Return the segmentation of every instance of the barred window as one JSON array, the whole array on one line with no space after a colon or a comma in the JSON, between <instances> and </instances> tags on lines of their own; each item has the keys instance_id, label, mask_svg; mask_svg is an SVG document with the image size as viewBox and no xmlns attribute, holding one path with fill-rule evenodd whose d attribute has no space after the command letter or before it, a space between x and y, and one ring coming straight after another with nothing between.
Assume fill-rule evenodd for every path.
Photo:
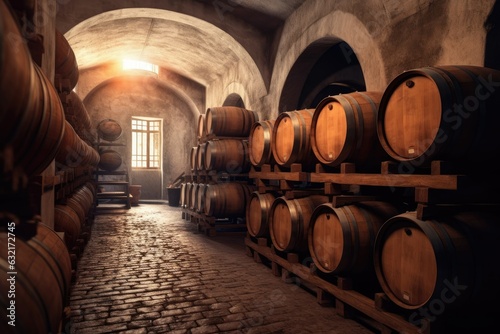
<instances>
[{"instance_id":1,"label":"barred window","mask_svg":"<svg viewBox=\"0 0 500 334\"><path fill-rule=\"evenodd\" d=\"M159 169L161 162L161 133L162 123L161 119L152 119L132 118L132 168L151 169Z\"/></svg>"}]
</instances>

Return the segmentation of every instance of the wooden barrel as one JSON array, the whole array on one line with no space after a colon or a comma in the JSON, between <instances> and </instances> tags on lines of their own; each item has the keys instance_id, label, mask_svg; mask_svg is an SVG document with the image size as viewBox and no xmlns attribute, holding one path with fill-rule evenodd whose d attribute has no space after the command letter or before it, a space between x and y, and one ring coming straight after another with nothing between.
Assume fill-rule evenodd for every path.
<instances>
[{"instance_id":1,"label":"wooden barrel","mask_svg":"<svg viewBox=\"0 0 500 334\"><path fill-rule=\"evenodd\" d=\"M31 90L30 95L25 101L20 101L19 109L9 105L10 96L5 98L7 109L3 106L0 127L0 132L4 133L1 137L6 136L5 142L0 145L9 144L13 152L12 165L23 170L26 175L30 176L39 174L48 167L55 157L61 143L65 129L65 118L62 104L54 87L37 64L33 63L27 69L31 77L27 84ZM11 136L10 132L13 129L17 129L16 133Z\"/></svg>"},{"instance_id":2,"label":"wooden barrel","mask_svg":"<svg viewBox=\"0 0 500 334\"><path fill-rule=\"evenodd\" d=\"M246 213L246 223L247 229L250 235L254 237L265 237L269 236L269 221L270 209L275 199L274 194L270 193L264 193L262 194L257 191L252 192L249 200L247 204Z\"/></svg>"},{"instance_id":3,"label":"wooden barrel","mask_svg":"<svg viewBox=\"0 0 500 334\"><path fill-rule=\"evenodd\" d=\"M33 117L29 115L29 110L39 110L40 93L38 89L37 79L35 74L31 55L22 35L14 13L10 9L5 2L1 2L0 5L0 38L0 100L2 101L0 105L0 148L11 142L16 136L24 136L30 132L30 128L35 129Z\"/></svg>"},{"instance_id":4,"label":"wooden barrel","mask_svg":"<svg viewBox=\"0 0 500 334\"><path fill-rule=\"evenodd\" d=\"M312 150L310 142L310 133L314 109L301 109L303 110L290 111L281 113L277 118L273 127L271 147L274 159L280 166L289 167L295 163L299 163L305 166L313 166L317 161Z\"/></svg>"},{"instance_id":5,"label":"wooden barrel","mask_svg":"<svg viewBox=\"0 0 500 334\"><path fill-rule=\"evenodd\" d=\"M190 198L191 190L192 186L192 182L187 182L186 185L184 195L184 208L189 209L190 201L191 201Z\"/></svg>"},{"instance_id":6,"label":"wooden barrel","mask_svg":"<svg viewBox=\"0 0 500 334\"><path fill-rule=\"evenodd\" d=\"M105 149L100 152L100 159L98 165L98 167L104 170L109 171L114 171L118 169L122 164L122 158L120 154L116 151L111 149Z\"/></svg>"},{"instance_id":7,"label":"wooden barrel","mask_svg":"<svg viewBox=\"0 0 500 334\"><path fill-rule=\"evenodd\" d=\"M205 205L206 190L208 184L203 183L199 183L197 188L196 191L196 201L195 210L200 213L204 213Z\"/></svg>"},{"instance_id":8,"label":"wooden barrel","mask_svg":"<svg viewBox=\"0 0 500 334\"><path fill-rule=\"evenodd\" d=\"M76 192L70 196L66 201L66 204L78 214L79 220L82 224L82 226L85 221L87 216L88 208L88 204L86 198L81 195L83 194L77 193Z\"/></svg>"},{"instance_id":9,"label":"wooden barrel","mask_svg":"<svg viewBox=\"0 0 500 334\"><path fill-rule=\"evenodd\" d=\"M207 184L205 191L205 204L204 213L209 216L224 218L245 217L246 209L246 205L250 196L250 194L254 189L250 185L234 182L227 182L229 183L211 184Z\"/></svg>"},{"instance_id":10,"label":"wooden barrel","mask_svg":"<svg viewBox=\"0 0 500 334\"><path fill-rule=\"evenodd\" d=\"M79 96L75 91L70 91L68 95L63 104L65 116L67 121L71 124L79 136L84 140L92 135L90 133L92 126L90 116L83 102Z\"/></svg>"},{"instance_id":11,"label":"wooden barrel","mask_svg":"<svg viewBox=\"0 0 500 334\"><path fill-rule=\"evenodd\" d=\"M71 285L71 280L72 270L70 256L65 244L61 238L53 229L42 223L37 223L37 232L35 236L26 241L28 245L29 245L44 257L45 261L49 264L57 278L59 289L64 299L69 296Z\"/></svg>"},{"instance_id":12,"label":"wooden barrel","mask_svg":"<svg viewBox=\"0 0 500 334\"><path fill-rule=\"evenodd\" d=\"M197 170L197 166L198 146L195 146L191 148L190 153L190 166L192 171L196 171Z\"/></svg>"},{"instance_id":13,"label":"wooden barrel","mask_svg":"<svg viewBox=\"0 0 500 334\"><path fill-rule=\"evenodd\" d=\"M86 219L93 204L95 199L95 194L93 194L91 189L87 185L83 185L75 190L71 195L71 196L66 199L66 204L76 212L79 217L82 227L85 223Z\"/></svg>"},{"instance_id":14,"label":"wooden barrel","mask_svg":"<svg viewBox=\"0 0 500 334\"><path fill-rule=\"evenodd\" d=\"M7 250L13 242L11 237L5 232L0 232L0 246L2 250L0 257L0 290L5 292L5 298L0 298L4 315L10 304L6 292L13 288L15 292L15 325L5 332L11 333L13 328L15 333L58 333L67 291L69 254L62 242L57 243L58 235L47 235L51 232L37 226L37 234L29 242L17 234L15 240L15 268L17 273L13 282L7 280L13 277L6 274L11 271L8 263ZM3 323L8 322L5 318Z\"/></svg>"},{"instance_id":15,"label":"wooden barrel","mask_svg":"<svg viewBox=\"0 0 500 334\"><path fill-rule=\"evenodd\" d=\"M121 126L116 120L110 119L104 119L99 122L97 126L97 132L100 138L105 140L108 141L114 141L120 138L122 134L123 131Z\"/></svg>"},{"instance_id":16,"label":"wooden barrel","mask_svg":"<svg viewBox=\"0 0 500 334\"><path fill-rule=\"evenodd\" d=\"M90 208L94 202L96 195L97 191L96 190L96 184L93 182L91 181L87 181L79 190L83 196L86 196L88 204L89 203L90 203Z\"/></svg>"},{"instance_id":17,"label":"wooden barrel","mask_svg":"<svg viewBox=\"0 0 500 334\"><path fill-rule=\"evenodd\" d=\"M54 230L58 232L64 232L64 239L68 250L72 250L76 246L77 240L80 235L82 228L82 223L79 218L78 214L70 207L68 205L56 204L54 210Z\"/></svg>"},{"instance_id":18,"label":"wooden barrel","mask_svg":"<svg viewBox=\"0 0 500 334\"><path fill-rule=\"evenodd\" d=\"M88 144L84 141L82 139L83 152L84 150L83 158L83 162L82 160L83 165L89 165L96 166L99 164L100 160L100 155L96 149Z\"/></svg>"},{"instance_id":19,"label":"wooden barrel","mask_svg":"<svg viewBox=\"0 0 500 334\"><path fill-rule=\"evenodd\" d=\"M85 153L83 143L81 139L76 132L69 122L65 120L65 129L63 137L57 153L55 157L56 162L63 165L70 167L76 167L82 165L83 157Z\"/></svg>"},{"instance_id":20,"label":"wooden barrel","mask_svg":"<svg viewBox=\"0 0 500 334\"><path fill-rule=\"evenodd\" d=\"M500 247L498 243L500 235L500 227L497 212L462 212L448 215L429 220L416 219L416 212L408 212L389 219L380 229L374 245L374 264L378 280L385 293L395 303L404 309L417 309L435 303L440 303L447 308L452 308L489 302L496 304L500 290L498 283L500 279L500 268L495 264L500 255Z\"/></svg>"},{"instance_id":21,"label":"wooden barrel","mask_svg":"<svg viewBox=\"0 0 500 334\"><path fill-rule=\"evenodd\" d=\"M186 183L184 182L182 182L180 188L180 206L181 208L185 208L186 198L185 200L186 192Z\"/></svg>"},{"instance_id":22,"label":"wooden barrel","mask_svg":"<svg viewBox=\"0 0 500 334\"><path fill-rule=\"evenodd\" d=\"M254 111L248 110L244 108L231 106L223 106L221 107L216 107L208 108L205 117L205 127L207 135L225 136L230 137L249 137L251 127L254 122L258 121L258 114Z\"/></svg>"},{"instance_id":23,"label":"wooden barrel","mask_svg":"<svg viewBox=\"0 0 500 334\"><path fill-rule=\"evenodd\" d=\"M304 252L308 250L308 234L311 216L315 208L319 205L328 202L328 197L320 195L313 195L295 199L287 199L284 197L278 197L274 200L270 210L269 221L269 228L271 239L275 248L281 251L289 251Z\"/></svg>"},{"instance_id":24,"label":"wooden barrel","mask_svg":"<svg viewBox=\"0 0 500 334\"><path fill-rule=\"evenodd\" d=\"M197 192L200 186L200 183L193 183L193 184L190 190L190 204L189 208L194 211L196 211L197 207L197 201L198 197L197 196Z\"/></svg>"},{"instance_id":25,"label":"wooden barrel","mask_svg":"<svg viewBox=\"0 0 500 334\"><path fill-rule=\"evenodd\" d=\"M55 34L55 67L56 81L58 76L62 79L68 83L63 85L68 91L72 91L76 86L79 79L79 72L77 60L73 50L65 36L61 32L56 29Z\"/></svg>"},{"instance_id":26,"label":"wooden barrel","mask_svg":"<svg viewBox=\"0 0 500 334\"><path fill-rule=\"evenodd\" d=\"M271 146L272 140L272 134L274 125L276 120L264 120L256 122L253 124L250 132L248 141L249 151L249 159L251 164L255 166L261 166L265 164L274 164L274 159Z\"/></svg>"},{"instance_id":27,"label":"wooden barrel","mask_svg":"<svg viewBox=\"0 0 500 334\"><path fill-rule=\"evenodd\" d=\"M311 130L311 147L317 159L322 163L329 166L337 166L344 162L356 163L356 165L367 165L380 167L380 162L389 158L379 143L377 132L377 116L379 103L383 93L374 91L375 92L356 92L326 97L317 105L312 119Z\"/></svg>"},{"instance_id":28,"label":"wooden barrel","mask_svg":"<svg viewBox=\"0 0 500 334\"><path fill-rule=\"evenodd\" d=\"M54 86L36 63L32 63L39 83L38 89L41 91L41 100L43 103L39 110L30 110L30 117L38 118L37 114L41 114L40 119L35 130L23 138L23 145L16 147L24 147L22 156L16 148L15 150L20 158L18 164L22 166L25 172L29 175L35 175L40 173L47 168L54 159L57 153L65 131L65 119L63 107L56 90Z\"/></svg>"},{"instance_id":29,"label":"wooden barrel","mask_svg":"<svg viewBox=\"0 0 500 334\"><path fill-rule=\"evenodd\" d=\"M318 205L311 216L308 239L308 248L312 258L318 269L326 273L345 274L374 273L373 260L373 246L379 229L386 220L400 213L395 206L389 203L377 201L366 201L335 208L330 202Z\"/></svg>"},{"instance_id":30,"label":"wooden barrel","mask_svg":"<svg viewBox=\"0 0 500 334\"><path fill-rule=\"evenodd\" d=\"M195 194L196 190L198 187L198 182L192 182L191 185L188 190L189 190L188 197L188 202L187 202L189 210L195 210L195 204L196 198Z\"/></svg>"},{"instance_id":31,"label":"wooden barrel","mask_svg":"<svg viewBox=\"0 0 500 334\"><path fill-rule=\"evenodd\" d=\"M206 170L205 159L205 155L206 145L203 143L199 143L196 152L195 166L196 164L196 170L201 171L202 171Z\"/></svg>"},{"instance_id":32,"label":"wooden barrel","mask_svg":"<svg viewBox=\"0 0 500 334\"><path fill-rule=\"evenodd\" d=\"M248 172L250 167L248 156L248 141L236 139L221 139L219 140L210 140L205 143L204 148L204 154L205 160L204 165L207 170L213 170L235 174Z\"/></svg>"},{"instance_id":33,"label":"wooden barrel","mask_svg":"<svg viewBox=\"0 0 500 334\"><path fill-rule=\"evenodd\" d=\"M492 160L500 151L500 142L497 129L500 119L500 115L497 111L500 99L500 92L493 83L500 82L500 71L477 66L438 66L415 69L404 72L392 80L385 91L380 102L377 125L379 141L386 152L397 161L407 162L417 166L426 166L433 160L442 160L479 163Z\"/></svg>"},{"instance_id":34,"label":"wooden barrel","mask_svg":"<svg viewBox=\"0 0 500 334\"><path fill-rule=\"evenodd\" d=\"M200 139L206 136L205 121L205 114L200 114L198 118L197 129L197 133L198 139Z\"/></svg>"}]
</instances>

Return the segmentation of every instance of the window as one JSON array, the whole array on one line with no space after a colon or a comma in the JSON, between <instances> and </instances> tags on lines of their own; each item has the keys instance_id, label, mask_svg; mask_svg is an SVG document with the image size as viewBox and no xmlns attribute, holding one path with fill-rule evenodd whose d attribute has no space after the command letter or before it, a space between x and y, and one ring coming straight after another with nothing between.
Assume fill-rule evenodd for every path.
<instances>
[{"instance_id":1,"label":"window","mask_svg":"<svg viewBox=\"0 0 500 334\"><path fill-rule=\"evenodd\" d=\"M123 69L126 70L143 70L153 72L157 74L159 73L159 70L158 65L142 61L135 60L129 59L124 59L123 62Z\"/></svg>"},{"instance_id":2,"label":"window","mask_svg":"<svg viewBox=\"0 0 500 334\"><path fill-rule=\"evenodd\" d=\"M151 169L159 169L161 162L161 137L162 119L132 118L132 168Z\"/></svg>"}]
</instances>

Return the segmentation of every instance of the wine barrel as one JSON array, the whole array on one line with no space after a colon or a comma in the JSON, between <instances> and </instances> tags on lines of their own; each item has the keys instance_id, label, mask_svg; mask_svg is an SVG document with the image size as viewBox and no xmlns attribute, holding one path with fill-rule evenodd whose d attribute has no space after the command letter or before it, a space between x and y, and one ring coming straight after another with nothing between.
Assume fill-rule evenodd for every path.
<instances>
[{"instance_id":1,"label":"wine barrel","mask_svg":"<svg viewBox=\"0 0 500 334\"><path fill-rule=\"evenodd\" d=\"M373 260L373 247L378 230L386 220L400 213L395 206L389 203L377 201L366 201L336 208L330 203L325 203L316 207L311 217L308 238L308 249L317 268L326 273L347 274L374 273Z\"/></svg>"},{"instance_id":2,"label":"wine barrel","mask_svg":"<svg viewBox=\"0 0 500 334\"><path fill-rule=\"evenodd\" d=\"M186 182L182 182L180 188L180 206L181 208L185 208L186 198Z\"/></svg>"},{"instance_id":3,"label":"wine barrel","mask_svg":"<svg viewBox=\"0 0 500 334\"><path fill-rule=\"evenodd\" d=\"M377 124L377 131L380 143L386 152L397 161L406 162L416 166L428 166L432 160L445 160L457 162L481 162L493 160L500 151L500 142L497 129L500 119L500 115L497 111L500 99L500 93L496 86L500 79L500 70L476 66L437 66L414 69L404 72L391 81L384 93L380 103Z\"/></svg>"},{"instance_id":4,"label":"wine barrel","mask_svg":"<svg viewBox=\"0 0 500 334\"><path fill-rule=\"evenodd\" d=\"M83 143L81 139L76 132L69 122L65 119L65 129L63 137L55 158L56 162L69 167L76 167L82 165L83 157L85 153Z\"/></svg>"},{"instance_id":5,"label":"wine barrel","mask_svg":"<svg viewBox=\"0 0 500 334\"><path fill-rule=\"evenodd\" d=\"M100 159L98 165L98 167L104 170L109 171L114 171L118 169L122 164L122 158L120 154L116 151L111 149L105 149L100 152Z\"/></svg>"},{"instance_id":6,"label":"wine barrel","mask_svg":"<svg viewBox=\"0 0 500 334\"><path fill-rule=\"evenodd\" d=\"M92 126L90 116L83 102L79 96L75 91L69 92L65 102L67 102L63 104L66 119L73 127L80 138L84 140L92 136L90 133Z\"/></svg>"},{"instance_id":7,"label":"wine barrel","mask_svg":"<svg viewBox=\"0 0 500 334\"><path fill-rule=\"evenodd\" d=\"M196 211L197 207L197 201L198 197L197 196L197 192L200 186L200 183L193 183L193 184L190 190L190 207L189 207L191 210Z\"/></svg>"},{"instance_id":8,"label":"wine barrel","mask_svg":"<svg viewBox=\"0 0 500 334\"><path fill-rule=\"evenodd\" d=\"M20 136L18 140L23 140L23 145L15 146L15 151L20 158L18 164L22 166L26 174L31 175L39 174L49 166L56 156L65 131L65 119L63 107L56 90L54 86L36 63L32 63L38 80L40 93L43 104L39 110L29 110L30 114L34 119L38 118L37 113L40 114L40 122L36 122L37 126L35 130L22 138ZM24 155L19 154L22 151ZM18 150L19 147L24 149Z\"/></svg>"},{"instance_id":9,"label":"wine barrel","mask_svg":"<svg viewBox=\"0 0 500 334\"><path fill-rule=\"evenodd\" d=\"M415 212L409 212L392 217L383 224L377 236L374 247L374 263L377 277L383 290L393 302L403 308L412 310L427 306L433 303L442 303L447 308L478 305L483 303L492 302L496 304L500 289L498 282L500 278L500 267L493 265L500 255L500 247L498 243L500 228L497 212L461 212L427 220L419 220Z\"/></svg>"},{"instance_id":10,"label":"wine barrel","mask_svg":"<svg viewBox=\"0 0 500 334\"><path fill-rule=\"evenodd\" d=\"M53 85L38 65L32 59L17 21L16 15L3 1L0 5L0 29L2 33L0 37L0 97L1 101L0 124L0 148L8 146L12 148L13 158L10 162L11 167L20 167L27 176L39 174L52 162L59 146L64 130L64 114L61 102Z\"/></svg>"},{"instance_id":11,"label":"wine barrel","mask_svg":"<svg viewBox=\"0 0 500 334\"><path fill-rule=\"evenodd\" d=\"M57 278L59 288L64 300L69 296L71 285L71 280L72 270L70 256L64 242L54 230L43 223L37 223L37 231L35 236L26 241L28 245L29 245L44 257L45 261L53 268L54 273Z\"/></svg>"},{"instance_id":12,"label":"wine barrel","mask_svg":"<svg viewBox=\"0 0 500 334\"><path fill-rule=\"evenodd\" d=\"M219 140L210 140L205 143L204 148L204 154L205 160L204 165L207 170L213 170L235 174L248 172L250 167L248 156L248 141L236 139L221 139Z\"/></svg>"},{"instance_id":13,"label":"wine barrel","mask_svg":"<svg viewBox=\"0 0 500 334\"><path fill-rule=\"evenodd\" d=\"M0 35L0 99L2 102L0 105L0 147L10 143L12 139L18 136L24 136L35 128L33 117L29 115L29 111L40 109L40 91L38 87L37 79L30 52L20 31L20 28L15 17L16 14L7 6L5 2L0 2Z\"/></svg>"},{"instance_id":14,"label":"wine barrel","mask_svg":"<svg viewBox=\"0 0 500 334\"><path fill-rule=\"evenodd\" d=\"M271 147L274 159L278 165L289 167L294 163L300 163L305 167L312 167L317 161L312 150L310 140L310 133L314 109L301 109L303 110L290 111L281 113L277 118L273 127Z\"/></svg>"},{"instance_id":15,"label":"wine barrel","mask_svg":"<svg viewBox=\"0 0 500 334\"><path fill-rule=\"evenodd\" d=\"M192 182L187 182L184 194L185 195L184 200L184 207L187 209L189 209L190 201L190 195L192 186Z\"/></svg>"},{"instance_id":16,"label":"wine barrel","mask_svg":"<svg viewBox=\"0 0 500 334\"><path fill-rule=\"evenodd\" d=\"M204 213L209 216L225 218L244 217L246 212L246 205L253 190L252 186L246 184L234 182L227 182L229 183L211 184L207 184L205 191L205 202Z\"/></svg>"},{"instance_id":17,"label":"wine barrel","mask_svg":"<svg viewBox=\"0 0 500 334\"><path fill-rule=\"evenodd\" d=\"M281 251L287 251L306 252L308 249L308 236L310 221L313 211L319 205L328 202L328 197L321 195L311 195L306 197L294 199L287 199L284 197L278 197L274 200L270 210L269 221L269 227L271 239L275 248Z\"/></svg>"},{"instance_id":18,"label":"wine barrel","mask_svg":"<svg viewBox=\"0 0 500 334\"><path fill-rule=\"evenodd\" d=\"M198 118L197 129L197 133L198 139L200 139L206 136L205 121L205 114L200 114Z\"/></svg>"},{"instance_id":19,"label":"wine barrel","mask_svg":"<svg viewBox=\"0 0 500 334\"><path fill-rule=\"evenodd\" d=\"M69 260L69 255L62 240L51 230L40 225L37 229L37 234L30 240L26 240L17 234L15 242L16 267L15 284L15 300L16 304L15 321L16 326L9 328L8 333L12 333L13 328L15 333L58 333L63 312L64 302L67 296L71 270ZM7 292L13 283L7 280L13 276L7 275L10 270L7 254L8 244L12 243L6 232L0 232L0 246L2 250L0 257L0 290ZM8 319L6 313L9 306L9 300L5 298L0 298L2 309L0 313Z\"/></svg>"},{"instance_id":20,"label":"wine barrel","mask_svg":"<svg viewBox=\"0 0 500 334\"><path fill-rule=\"evenodd\" d=\"M56 29L55 34L55 67L56 81L58 76L67 82L67 90L71 91L75 88L77 83L79 79L79 72L77 60L73 50L65 36L61 32Z\"/></svg>"},{"instance_id":21,"label":"wine barrel","mask_svg":"<svg viewBox=\"0 0 500 334\"><path fill-rule=\"evenodd\" d=\"M99 122L97 126L97 132L100 138L105 140L108 141L114 141L120 138L122 134L123 131L121 125L116 121L112 119L104 119Z\"/></svg>"},{"instance_id":22,"label":"wine barrel","mask_svg":"<svg viewBox=\"0 0 500 334\"><path fill-rule=\"evenodd\" d=\"M375 91L355 92L327 97L321 100L316 108L312 119L311 130L311 147L317 159L323 164L330 166L338 166L344 162L350 162L362 166L375 166L380 168L380 162L390 159L380 144L377 134L377 116L379 103L383 93Z\"/></svg>"},{"instance_id":23,"label":"wine barrel","mask_svg":"<svg viewBox=\"0 0 500 334\"><path fill-rule=\"evenodd\" d=\"M269 236L269 221L270 209L276 197L271 193L264 193L262 194L257 191L252 192L246 208L246 221L247 229L250 235L254 237L265 237Z\"/></svg>"},{"instance_id":24,"label":"wine barrel","mask_svg":"<svg viewBox=\"0 0 500 334\"><path fill-rule=\"evenodd\" d=\"M4 143L11 145L13 152L13 166L21 167L25 174L29 176L39 174L48 167L55 157L61 143L65 129L65 118L62 104L54 87L37 64L33 62L27 69L31 77L26 83L30 89L30 96L23 101L19 101L19 109L9 105L10 96L5 98L6 106L2 106L2 113L0 127L1 137L6 137ZM9 132L13 129L18 129L14 135Z\"/></svg>"},{"instance_id":25,"label":"wine barrel","mask_svg":"<svg viewBox=\"0 0 500 334\"><path fill-rule=\"evenodd\" d=\"M70 196L66 201L66 204L78 214L79 220L82 224L82 226L85 221L87 216L88 208L88 204L86 198L82 196L82 194L76 192Z\"/></svg>"},{"instance_id":26,"label":"wine barrel","mask_svg":"<svg viewBox=\"0 0 500 334\"><path fill-rule=\"evenodd\" d=\"M202 171L206 170L205 158L205 154L206 146L204 143L200 143L197 148L196 153L196 161L195 159L196 170L201 171Z\"/></svg>"},{"instance_id":27,"label":"wine barrel","mask_svg":"<svg viewBox=\"0 0 500 334\"><path fill-rule=\"evenodd\" d=\"M191 148L190 153L190 166L192 171L196 171L197 169L197 165L198 147L200 146L195 146Z\"/></svg>"},{"instance_id":28,"label":"wine barrel","mask_svg":"<svg viewBox=\"0 0 500 334\"><path fill-rule=\"evenodd\" d=\"M95 195L89 187L88 185L83 185L74 191L71 196L67 198L66 204L76 212L79 217L82 226L84 225L88 216L90 209L91 209L95 199Z\"/></svg>"},{"instance_id":29,"label":"wine barrel","mask_svg":"<svg viewBox=\"0 0 500 334\"><path fill-rule=\"evenodd\" d=\"M208 135L224 136L229 137L249 137L251 127L254 122L258 121L258 114L254 111L239 107L229 106L224 106L220 107L212 107L207 109L205 116L205 130Z\"/></svg>"},{"instance_id":30,"label":"wine barrel","mask_svg":"<svg viewBox=\"0 0 500 334\"><path fill-rule=\"evenodd\" d=\"M253 124L250 132L248 141L249 151L249 159L251 164L259 167L265 164L274 164L274 159L271 146L272 140L272 134L274 125L276 120L272 120L264 120L256 122Z\"/></svg>"},{"instance_id":31,"label":"wine barrel","mask_svg":"<svg viewBox=\"0 0 500 334\"><path fill-rule=\"evenodd\" d=\"M82 227L82 223L79 218L78 214L70 207L68 205L56 204L54 208L54 230L58 232L64 232L64 239L68 250L72 250L76 246L77 240L80 235Z\"/></svg>"},{"instance_id":32,"label":"wine barrel","mask_svg":"<svg viewBox=\"0 0 500 334\"><path fill-rule=\"evenodd\" d=\"M199 183L197 188L196 191L196 203L195 208L196 212L200 213L204 213L205 203L206 192L207 186L208 184L203 183Z\"/></svg>"}]
</instances>

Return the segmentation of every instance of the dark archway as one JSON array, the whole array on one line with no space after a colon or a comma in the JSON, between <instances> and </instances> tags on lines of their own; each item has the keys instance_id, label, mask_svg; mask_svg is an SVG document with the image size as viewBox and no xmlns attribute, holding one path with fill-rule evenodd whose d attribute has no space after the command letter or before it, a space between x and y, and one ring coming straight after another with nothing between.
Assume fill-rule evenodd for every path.
<instances>
[{"instance_id":1,"label":"dark archway","mask_svg":"<svg viewBox=\"0 0 500 334\"><path fill-rule=\"evenodd\" d=\"M484 66L489 68L500 69L500 5L499 1L495 1L491 11L486 20L484 26L487 32L485 45Z\"/></svg>"},{"instance_id":2,"label":"dark archway","mask_svg":"<svg viewBox=\"0 0 500 334\"><path fill-rule=\"evenodd\" d=\"M284 85L279 104L279 112L308 108L315 108L318 103L325 97L338 94L365 90L365 82L361 67L355 53L349 45L341 40L329 38L320 40L313 43L300 55L296 62L292 67Z\"/></svg>"},{"instance_id":3,"label":"dark archway","mask_svg":"<svg viewBox=\"0 0 500 334\"><path fill-rule=\"evenodd\" d=\"M227 96L223 104L223 106L232 106L236 107L245 108L245 105L243 99L238 94L234 93L232 93Z\"/></svg>"}]
</instances>

